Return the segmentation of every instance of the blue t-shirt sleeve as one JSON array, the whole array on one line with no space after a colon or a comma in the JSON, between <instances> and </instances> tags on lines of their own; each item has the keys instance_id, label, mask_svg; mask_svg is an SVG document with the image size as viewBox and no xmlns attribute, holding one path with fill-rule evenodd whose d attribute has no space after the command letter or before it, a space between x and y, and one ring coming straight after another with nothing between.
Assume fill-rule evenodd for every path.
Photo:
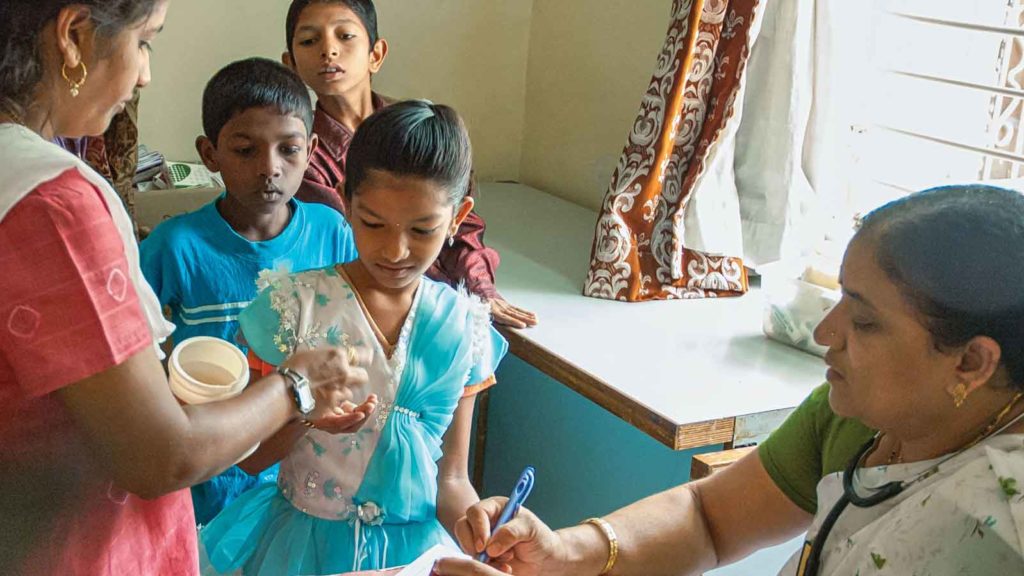
<instances>
[{"instance_id":1,"label":"blue t-shirt sleeve","mask_svg":"<svg viewBox=\"0 0 1024 576\"><path fill-rule=\"evenodd\" d=\"M307 262L305 268L309 269L323 267L339 263L345 263L355 260L358 256L351 227L345 217L333 208L320 204L312 204L300 203L306 217L307 236L306 241L309 247L318 247L314 252L320 256L313 261Z\"/></svg>"},{"instance_id":2,"label":"blue t-shirt sleeve","mask_svg":"<svg viewBox=\"0 0 1024 576\"><path fill-rule=\"evenodd\" d=\"M254 300L239 314L239 331L252 352L265 362L276 366L281 364L286 358L286 354L275 341L275 337L279 332L281 323L280 314L271 307L272 286L261 291Z\"/></svg>"},{"instance_id":3,"label":"blue t-shirt sleeve","mask_svg":"<svg viewBox=\"0 0 1024 576\"><path fill-rule=\"evenodd\" d=\"M140 254L140 268L145 278L152 288L163 306L168 306L178 301L178 276L174 268L178 261L172 247L168 241L168 236L162 226L158 226L149 237L142 241L139 248Z\"/></svg>"}]
</instances>

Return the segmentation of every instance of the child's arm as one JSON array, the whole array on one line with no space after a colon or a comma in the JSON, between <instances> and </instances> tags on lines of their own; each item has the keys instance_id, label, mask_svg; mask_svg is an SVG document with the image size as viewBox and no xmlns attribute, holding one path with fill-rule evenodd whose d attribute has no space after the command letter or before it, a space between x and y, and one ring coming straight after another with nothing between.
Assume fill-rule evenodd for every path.
<instances>
[{"instance_id":1,"label":"child's arm","mask_svg":"<svg viewBox=\"0 0 1024 576\"><path fill-rule=\"evenodd\" d=\"M289 454L295 445L307 433L307 428L300 422L293 422L280 429L277 433L261 443L257 450L249 457L238 463L239 468L252 476L256 476L282 459Z\"/></svg>"},{"instance_id":2,"label":"child's arm","mask_svg":"<svg viewBox=\"0 0 1024 576\"><path fill-rule=\"evenodd\" d=\"M453 420L443 439L442 451L443 455L438 464L438 480L437 515L439 521L454 538L456 522L465 515L467 509L480 500L469 479L468 462L471 432L476 395L462 397L455 411Z\"/></svg>"}]
</instances>

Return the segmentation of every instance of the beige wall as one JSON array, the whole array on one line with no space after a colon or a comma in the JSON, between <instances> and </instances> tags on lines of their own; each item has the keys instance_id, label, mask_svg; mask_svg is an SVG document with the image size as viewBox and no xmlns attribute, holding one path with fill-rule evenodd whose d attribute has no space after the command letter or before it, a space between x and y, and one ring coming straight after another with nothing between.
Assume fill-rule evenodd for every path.
<instances>
[{"instance_id":1,"label":"beige wall","mask_svg":"<svg viewBox=\"0 0 1024 576\"><path fill-rule=\"evenodd\" d=\"M455 106L465 118L473 136L477 174L483 180L517 179L519 171L523 129L527 54L532 0L377 0L380 33L390 41L391 52L376 82L376 90L397 97L423 97ZM201 130L201 94L207 80L223 65L237 59L254 55L278 59L284 47L284 22L288 0L173 0L164 32L157 41L153 58L154 80L142 96L140 118L142 141L175 160L196 159L193 142Z\"/></svg>"},{"instance_id":2,"label":"beige wall","mask_svg":"<svg viewBox=\"0 0 1024 576\"><path fill-rule=\"evenodd\" d=\"M515 179L588 207L599 207L650 77L668 25L672 0L377 0L381 34L388 39L392 50L376 83L377 90L394 97L425 97L455 106L467 120L474 142L478 177L483 180ZM288 0L173 0L165 31L158 40L154 57L154 81L142 98L141 127L143 141L177 160L195 159L192 143L201 130L200 103L202 89L209 77L226 62L255 54L278 59L284 43L283 21Z\"/></svg>"},{"instance_id":3,"label":"beige wall","mask_svg":"<svg viewBox=\"0 0 1024 576\"><path fill-rule=\"evenodd\" d=\"M644 93L653 73L656 59L669 24L672 0L534 0L529 50L525 126L520 181L588 207L596 208L600 206Z\"/></svg>"}]
</instances>

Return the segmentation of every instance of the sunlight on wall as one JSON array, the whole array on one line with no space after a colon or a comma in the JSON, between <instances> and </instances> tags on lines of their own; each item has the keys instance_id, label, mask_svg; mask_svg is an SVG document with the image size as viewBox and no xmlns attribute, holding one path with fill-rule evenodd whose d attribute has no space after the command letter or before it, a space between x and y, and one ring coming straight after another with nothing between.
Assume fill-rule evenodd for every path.
<instances>
[{"instance_id":1,"label":"sunlight on wall","mask_svg":"<svg viewBox=\"0 0 1024 576\"><path fill-rule=\"evenodd\" d=\"M390 40L391 52L374 87L393 97L422 97L454 106L465 118L474 141L477 176L483 180L518 178L523 126L527 50L532 0L415 2L403 0L378 0L379 31ZM196 160L193 142L201 130L201 93L208 79L225 64L244 57L261 56L279 60L284 47L284 21L288 4L285 0L176 0L171 6L164 31L155 43L152 84L142 93L140 116L141 141L174 160Z\"/></svg>"}]
</instances>

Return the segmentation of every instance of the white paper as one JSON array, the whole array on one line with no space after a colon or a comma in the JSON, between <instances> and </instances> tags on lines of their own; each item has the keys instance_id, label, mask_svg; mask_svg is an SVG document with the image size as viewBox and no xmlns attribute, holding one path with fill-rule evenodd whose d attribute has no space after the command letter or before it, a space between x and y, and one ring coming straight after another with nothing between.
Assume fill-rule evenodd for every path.
<instances>
[{"instance_id":1,"label":"white paper","mask_svg":"<svg viewBox=\"0 0 1024 576\"><path fill-rule=\"evenodd\" d=\"M469 558L468 556L453 548L439 544L423 553L419 558L399 572L396 576L430 576L433 567L436 561L446 558Z\"/></svg>"}]
</instances>

